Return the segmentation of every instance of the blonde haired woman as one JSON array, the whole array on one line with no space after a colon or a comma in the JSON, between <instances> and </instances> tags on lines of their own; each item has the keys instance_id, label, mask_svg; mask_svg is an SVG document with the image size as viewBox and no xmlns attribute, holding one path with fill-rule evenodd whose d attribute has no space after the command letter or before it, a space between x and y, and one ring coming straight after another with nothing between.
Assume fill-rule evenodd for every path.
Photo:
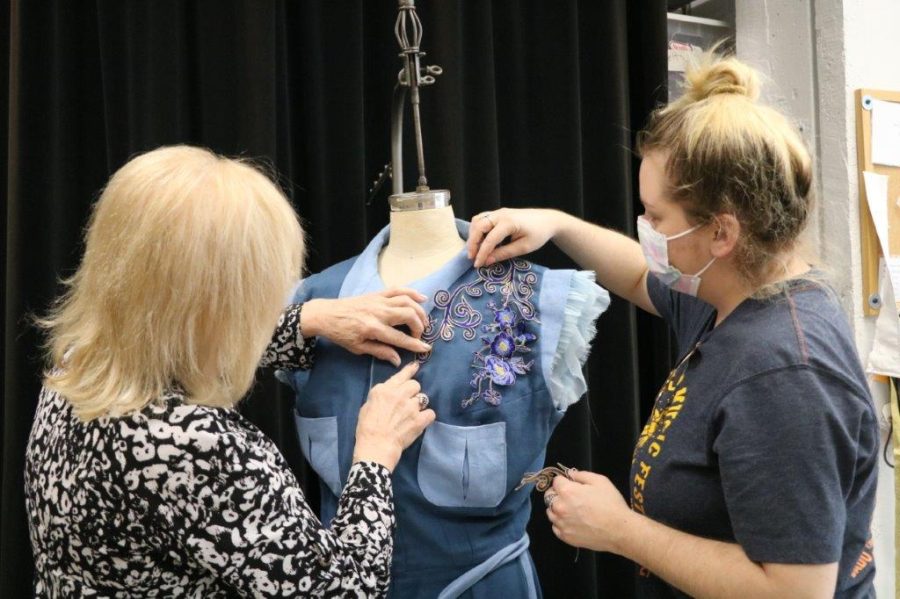
<instances>
[{"instance_id":1,"label":"blonde haired woman","mask_svg":"<svg viewBox=\"0 0 900 599\"><path fill-rule=\"evenodd\" d=\"M637 221L639 241L551 210L501 210L473 221L469 250L477 265L525 254L551 240L583 267L595 271L598 283L646 311L664 318L676 332L681 357L657 396L650 419L638 439L632 463L630 508L607 478L584 471L556 479L544 498L555 535L571 545L618 553L640 564L639 595L647 597L873 597L870 528L877 477L877 427L873 406L845 316L817 270L812 270L799 251L799 237L810 214L812 175L810 156L795 131L780 113L758 103L757 73L737 60L708 58L687 73L684 97L656 111L639 139L641 155L640 194L646 212Z\"/></svg>"},{"instance_id":2,"label":"blonde haired woman","mask_svg":"<svg viewBox=\"0 0 900 599\"><path fill-rule=\"evenodd\" d=\"M359 416L354 461L331 529L324 528L310 509L295 478L273 443L232 409L250 388L257 366L309 368L314 334L332 336L349 349L393 359L391 344L420 350L424 313L405 290L329 304L282 305L303 268L303 232L287 200L265 175L245 163L185 145L155 150L134 158L115 173L95 206L87 232L84 258L45 326L48 331L53 368L46 376L26 454L26 497L36 569L36 596L169 596L177 594L208 597L231 594L279 596L379 595L387 590L394 525L390 475L401 453L435 417L423 408L414 366L407 366L388 382L373 388ZM393 324L407 324L415 335L398 337Z\"/></svg>"}]
</instances>

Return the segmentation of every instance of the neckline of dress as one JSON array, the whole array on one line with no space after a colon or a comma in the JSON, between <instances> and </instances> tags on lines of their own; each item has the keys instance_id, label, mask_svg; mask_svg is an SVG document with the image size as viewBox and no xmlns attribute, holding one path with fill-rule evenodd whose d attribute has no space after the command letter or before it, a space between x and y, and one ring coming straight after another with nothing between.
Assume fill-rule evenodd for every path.
<instances>
[{"instance_id":1,"label":"neckline of dress","mask_svg":"<svg viewBox=\"0 0 900 599\"><path fill-rule=\"evenodd\" d=\"M346 276L339 293L339 297L348 297L385 290L387 288L378 270L378 257L389 239L391 225L387 225L374 237L359 255ZM427 314L434 306L434 293L448 287L473 266L473 262L468 257L467 248L463 247L458 253L434 272L404 286L416 290L429 298L423 306ZM461 238L468 239L469 223L456 218L456 226Z\"/></svg>"}]
</instances>

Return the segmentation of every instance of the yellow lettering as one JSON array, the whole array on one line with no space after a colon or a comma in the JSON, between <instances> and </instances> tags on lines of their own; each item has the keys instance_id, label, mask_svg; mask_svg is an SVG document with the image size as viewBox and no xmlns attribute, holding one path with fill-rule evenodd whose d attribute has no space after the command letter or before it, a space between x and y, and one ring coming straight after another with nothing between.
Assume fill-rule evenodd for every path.
<instances>
[{"instance_id":1,"label":"yellow lettering","mask_svg":"<svg viewBox=\"0 0 900 599\"><path fill-rule=\"evenodd\" d=\"M654 441L648 449L648 453L649 453L651 457L657 457L661 451L661 445Z\"/></svg>"},{"instance_id":2,"label":"yellow lettering","mask_svg":"<svg viewBox=\"0 0 900 599\"><path fill-rule=\"evenodd\" d=\"M642 490L644 487L645 481L644 477L643 479L640 475L635 475L634 480L635 485L639 486Z\"/></svg>"}]
</instances>

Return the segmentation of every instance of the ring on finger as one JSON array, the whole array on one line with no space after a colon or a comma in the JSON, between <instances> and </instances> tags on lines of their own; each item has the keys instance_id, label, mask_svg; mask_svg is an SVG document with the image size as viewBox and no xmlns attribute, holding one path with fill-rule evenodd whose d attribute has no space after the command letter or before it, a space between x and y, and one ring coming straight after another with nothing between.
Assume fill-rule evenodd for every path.
<instances>
[{"instance_id":1,"label":"ring on finger","mask_svg":"<svg viewBox=\"0 0 900 599\"><path fill-rule=\"evenodd\" d=\"M430 401L428 395L422 392L418 392L414 397L418 401L419 409L420 411L424 411L428 406Z\"/></svg>"},{"instance_id":2,"label":"ring on finger","mask_svg":"<svg viewBox=\"0 0 900 599\"><path fill-rule=\"evenodd\" d=\"M480 216L480 219L486 219L491 223L492 227L497 225L496 224L493 219L491 213L485 213Z\"/></svg>"},{"instance_id":3,"label":"ring on finger","mask_svg":"<svg viewBox=\"0 0 900 599\"><path fill-rule=\"evenodd\" d=\"M557 499L558 495L557 493L551 491L544 494L544 502L547 509L551 509L553 502Z\"/></svg>"}]
</instances>

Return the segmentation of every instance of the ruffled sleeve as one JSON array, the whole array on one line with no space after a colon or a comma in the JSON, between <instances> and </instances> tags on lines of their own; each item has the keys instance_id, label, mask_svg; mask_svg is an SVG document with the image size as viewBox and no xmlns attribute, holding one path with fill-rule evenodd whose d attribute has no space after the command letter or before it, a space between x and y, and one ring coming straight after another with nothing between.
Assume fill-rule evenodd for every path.
<instances>
[{"instance_id":1,"label":"ruffled sleeve","mask_svg":"<svg viewBox=\"0 0 900 599\"><path fill-rule=\"evenodd\" d=\"M588 388L583 373L583 366L589 354L591 343L596 333L595 320L609 307L610 297L606 290L595 283L595 274L589 271L548 271L543 286L548 291L542 291L542 304L546 294L545 324L553 329L550 334L545 336L545 345L542 358L544 375L554 406L562 412L582 397Z\"/></svg>"}]
</instances>

